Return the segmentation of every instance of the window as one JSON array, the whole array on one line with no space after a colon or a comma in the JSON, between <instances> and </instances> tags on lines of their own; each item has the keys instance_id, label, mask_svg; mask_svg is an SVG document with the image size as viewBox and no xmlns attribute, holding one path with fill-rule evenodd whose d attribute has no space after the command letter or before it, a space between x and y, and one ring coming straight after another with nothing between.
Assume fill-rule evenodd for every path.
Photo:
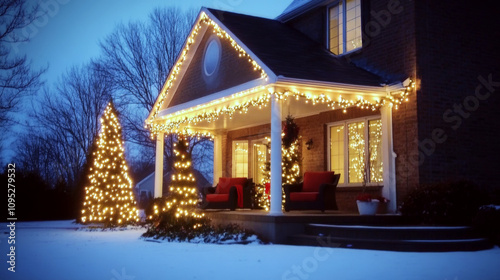
<instances>
[{"instance_id":1,"label":"window","mask_svg":"<svg viewBox=\"0 0 500 280\"><path fill-rule=\"evenodd\" d=\"M328 39L328 45L331 52L338 55L352 51L361 47L362 45L361 20L361 0L340 0L338 4L329 8L328 11L328 30L329 34Z\"/></svg>"},{"instance_id":2,"label":"window","mask_svg":"<svg viewBox=\"0 0 500 280\"><path fill-rule=\"evenodd\" d=\"M233 165L232 172L232 177L248 177L248 141L233 141L232 152Z\"/></svg>"},{"instance_id":3,"label":"window","mask_svg":"<svg viewBox=\"0 0 500 280\"><path fill-rule=\"evenodd\" d=\"M361 120L341 122L329 126L329 139L330 143L329 156L329 169L342 174L339 184L361 184L366 180L367 183L376 183L383 182L382 145L382 125L380 119L367 118Z\"/></svg>"},{"instance_id":4,"label":"window","mask_svg":"<svg viewBox=\"0 0 500 280\"><path fill-rule=\"evenodd\" d=\"M263 184L264 179L264 175L263 173L267 159L268 150L266 145L261 143L254 143L253 146L253 168L252 166L253 174L253 178L255 183L258 184Z\"/></svg>"},{"instance_id":5,"label":"window","mask_svg":"<svg viewBox=\"0 0 500 280\"><path fill-rule=\"evenodd\" d=\"M219 63L221 55L221 48L220 43L217 37L216 36L212 36L212 37L209 41L206 48L203 60L203 69L206 76L210 76L215 73L219 65Z\"/></svg>"}]
</instances>

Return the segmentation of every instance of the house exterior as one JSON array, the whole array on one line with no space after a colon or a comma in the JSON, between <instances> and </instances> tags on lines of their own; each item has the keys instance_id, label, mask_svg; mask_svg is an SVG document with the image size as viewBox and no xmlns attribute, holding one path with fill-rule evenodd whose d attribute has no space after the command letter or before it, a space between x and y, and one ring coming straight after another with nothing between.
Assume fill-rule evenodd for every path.
<instances>
[{"instance_id":1,"label":"house exterior","mask_svg":"<svg viewBox=\"0 0 500 280\"><path fill-rule=\"evenodd\" d=\"M135 196L138 200L139 208L144 209L149 201L154 197L155 185L155 172L152 172L140 181L134 186L134 192ZM196 181L197 188L200 189L211 185L200 171L196 170L193 170L193 175ZM169 192L167 187L171 181L173 173L172 171L166 174L163 174L163 180L162 195L165 195Z\"/></svg>"},{"instance_id":2,"label":"house exterior","mask_svg":"<svg viewBox=\"0 0 500 280\"><path fill-rule=\"evenodd\" d=\"M368 191L389 198L388 212L396 212L398 204L408 191L422 184L446 180L469 179L482 186L493 188L500 149L493 139L498 139L498 89L500 85L499 33L493 7L462 1L348 0L294 0L286 10L274 20L206 8L202 8L175 66L145 123L157 140L157 155L162 155L164 135L170 133L212 137L214 141L214 180L220 177L252 177L258 183L262 177L260 166L269 159L271 163L271 214L279 215L281 211L281 125L287 115L293 116L300 129L302 162L300 172L332 170L342 174L337 191L337 200L340 210L355 211L355 197L362 191L364 182ZM162 156L157 156L154 196L162 195ZM270 152L266 144L269 138L271 142Z\"/></svg>"}]
</instances>

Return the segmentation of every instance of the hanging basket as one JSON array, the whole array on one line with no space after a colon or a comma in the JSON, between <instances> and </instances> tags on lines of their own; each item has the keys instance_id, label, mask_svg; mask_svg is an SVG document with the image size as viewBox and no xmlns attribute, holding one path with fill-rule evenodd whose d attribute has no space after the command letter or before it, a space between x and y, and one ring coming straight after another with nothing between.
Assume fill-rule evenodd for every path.
<instances>
[{"instance_id":1,"label":"hanging basket","mask_svg":"<svg viewBox=\"0 0 500 280\"><path fill-rule=\"evenodd\" d=\"M377 211L379 203L379 201L378 200L364 201L356 200L358 209L360 215L375 215Z\"/></svg>"}]
</instances>

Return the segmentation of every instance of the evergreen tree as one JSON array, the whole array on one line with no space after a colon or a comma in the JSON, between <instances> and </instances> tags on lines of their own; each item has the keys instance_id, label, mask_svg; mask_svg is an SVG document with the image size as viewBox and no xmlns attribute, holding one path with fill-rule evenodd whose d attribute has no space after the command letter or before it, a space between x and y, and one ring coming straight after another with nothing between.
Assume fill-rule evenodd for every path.
<instances>
[{"instance_id":1,"label":"evergreen tree","mask_svg":"<svg viewBox=\"0 0 500 280\"><path fill-rule=\"evenodd\" d=\"M174 173L172 176L167 197L155 200L152 213L149 217L149 221L154 225L148 229L148 235L155 236L160 235L174 238L189 239L195 236L204 226L208 224L208 220L203 213L199 213L197 208L198 200L198 194L195 177L193 177L190 153L188 151L189 141L181 138L178 142L174 144L175 161L174 166Z\"/></svg>"},{"instance_id":2,"label":"evergreen tree","mask_svg":"<svg viewBox=\"0 0 500 280\"><path fill-rule=\"evenodd\" d=\"M103 223L108 226L121 225L137 222L139 220L134 195L132 191L132 182L129 176L127 164L124 155L124 149L122 139L122 131L121 126L117 117L117 113L111 101L107 106L101 120L101 131L96 142L97 146L92 155L93 159L92 165L89 169L89 183L85 187L85 194L81 216L81 223Z\"/></svg>"},{"instance_id":3,"label":"evergreen tree","mask_svg":"<svg viewBox=\"0 0 500 280\"><path fill-rule=\"evenodd\" d=\"M282 185L289 184L294 184L300 181L301 177L300 174L301 156L299 148L299 128L295 122L293 117L289 115L286 119L283 127L282 138L282 164L281 162L282 170ZM256 199L259 206L269 210L270 202L265 192L265 185L258 188L256 192ZM270 162L266 162L263 172L265 184L270 182ZM284 208L285 196L284 192L282 188L282 205Z\"/></svg>"}]
</instances>

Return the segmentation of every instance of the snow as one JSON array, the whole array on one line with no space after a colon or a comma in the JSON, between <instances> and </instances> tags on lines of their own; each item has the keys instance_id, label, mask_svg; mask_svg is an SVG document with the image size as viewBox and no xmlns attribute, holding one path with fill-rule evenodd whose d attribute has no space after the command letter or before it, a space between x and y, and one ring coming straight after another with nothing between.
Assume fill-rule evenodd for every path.
<instances>
[{"instance_id":1,"label":"snow","mask_svg":"<svg viewBox=\"0 0 500 280\"><path fill-rule=\"evenodd\" d=\"M7 240L9 229L6 223L1 223L0 253L2 266L0 272L0 279L108 279L112 280L169 279L289 279L437 279L443 280L486 279L497 279L500 274L500 248L474 252L425 253L398 252L278 245L222 245L167 242L147 242L139 237L145 230L140 228L131 228L121 231L93 231L85 230L70 221L16 223L15 238L16 273L8 271L7 255L9 251Z\"/></svg>"}]
</instances>

